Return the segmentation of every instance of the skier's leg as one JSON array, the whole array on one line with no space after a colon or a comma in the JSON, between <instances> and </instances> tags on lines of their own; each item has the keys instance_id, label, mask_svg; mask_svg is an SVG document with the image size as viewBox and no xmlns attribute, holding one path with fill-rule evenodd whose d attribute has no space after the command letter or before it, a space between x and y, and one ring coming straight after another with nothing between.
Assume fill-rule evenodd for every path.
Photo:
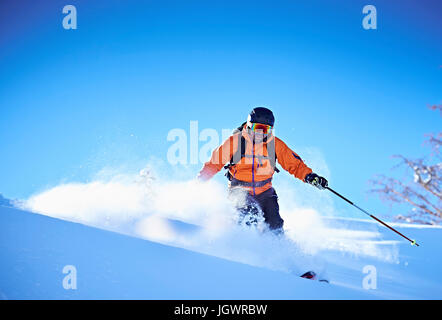
<instances>
[{"instance_id":1,"label":"skier's leg","mask_svg":"<svg viewBox=\"0 0 442 320\"><path fill-rule=\"evenodd\" d=\"M283 234L283 228L284 220L280 217L279 210L278 197L274 188L271 188L262 193L263 194L258 195L257 200L263 212L265 221L269 227L269 229L278 234Z\"/></svg>"},{"instance_id":2,"label":"skier's leg","mask_svg":"<svg viewBox=\"0 0 442 320\"><path fill-rule=\"evenodd\" d=\"M254 226L258 225L259 218L262 217L262 212L258 203L245 189L241 188L232 188L229 193L229 197L238 212L238 224L246 226Z\"/></svg>"},{"instance_id":3,"label":"skier's leg","mask_svg":"<svg viewBox=\"0 0 442 320\"><path fill-rule=\"evenodd\" d=\"M259 206L255 200L251 197L250 196L247 200L247 204L241 207L237 207L237 209L239 213L239 221L238 221L240 225L250 226L254 226L258 225L258 223L259 215L262 214L260 210Z\"/></svg>"}]
</instances>

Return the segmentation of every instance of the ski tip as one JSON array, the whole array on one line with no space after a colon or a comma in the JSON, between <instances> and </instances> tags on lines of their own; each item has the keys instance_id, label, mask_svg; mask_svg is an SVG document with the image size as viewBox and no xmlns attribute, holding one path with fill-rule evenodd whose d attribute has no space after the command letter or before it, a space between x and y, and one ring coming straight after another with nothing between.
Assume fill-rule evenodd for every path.
<instances>
[{"instance_id":1,"label":"ski tip","mask_svg":"<svg viewBox=\"0 0 442 320\"><path fill-rule=\"evenodd\" d=\"M419 247L419 244L415 241L417 240L413 240L411 243L412 246L416 246Z\"/></svg>"},{"instance_id":2,"label":"ski tip","mask_svg":"<svg viewBox=\"0 0 442 320\"><path fill-rule=\"evenodd\" d=\"M328 283L330 282L326 279L319 279L317 274L313 271L309 271L300 276L303 278L311 280L318 280L320 282Z\"/></svg>"},{"instance_id":3,"label":"ski tip","mask_svg":"<svg viewBox=\"0 0 442 320\"><path fill-rule=\"evenodd\" d=\"M302 278L308 279L315 280L317 276L316 273L312 271L309 271L300 276Z\"/></svg>"}]
</instances>

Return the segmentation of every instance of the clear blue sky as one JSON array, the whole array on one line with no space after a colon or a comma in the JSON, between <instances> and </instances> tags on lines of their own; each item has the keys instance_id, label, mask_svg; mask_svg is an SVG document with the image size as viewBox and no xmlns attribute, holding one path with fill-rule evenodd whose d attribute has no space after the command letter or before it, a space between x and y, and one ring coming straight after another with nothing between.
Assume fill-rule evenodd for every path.
<instances>
[{"instance_id":1,"label":"clear blue sky","mask_svg":"<svg viewBox=\"0 0 442 320\"><path fill-rule=\"evenodd\" d=\"M316 147L322 152L333 176L333 186L357 200L364 200L368 179L378 173L387 173L395 163L389 156L400 153L412 157L423 156L427 151L422 145L425 133L438 131L441 127L440 116L426 108L429 104L440 104L442 89L442 6L440 1L306 1L134 1L39 1L1 0L0 8L0 192L10 198L22 198L61 181L84 181L102 166L129 162L153 156L164 159L170 143L165 139L171 128L188 129L190 120L199 120L199 128L233 128L242 122L254 105L270 105L276 116L277 133L289 146ZM67 4L76 5L78 15L78 30L62 29L62 7ZM362 29L362 7L367 4L376 5L378 30ZM201 164L191 167L197 174Z\"/></svg>"}]
</instances>

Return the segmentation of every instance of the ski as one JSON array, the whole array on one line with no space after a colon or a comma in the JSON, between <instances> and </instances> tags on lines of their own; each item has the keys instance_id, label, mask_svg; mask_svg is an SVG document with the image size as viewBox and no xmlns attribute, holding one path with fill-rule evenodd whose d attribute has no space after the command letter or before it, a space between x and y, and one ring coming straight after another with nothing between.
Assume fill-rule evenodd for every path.
<instances>
[{"instance_id":1,"label":"ski","mask_svg":"<svg viewBox=\"0 0 442 320\"><path fill-rule=\"evenodd\" d=\"M329 281L325 279L318 279L318 277L316 273L312 271L308 271L299 277L311 280L317 280L321 282L329 283Z\"/></svg>"}]
</instances>

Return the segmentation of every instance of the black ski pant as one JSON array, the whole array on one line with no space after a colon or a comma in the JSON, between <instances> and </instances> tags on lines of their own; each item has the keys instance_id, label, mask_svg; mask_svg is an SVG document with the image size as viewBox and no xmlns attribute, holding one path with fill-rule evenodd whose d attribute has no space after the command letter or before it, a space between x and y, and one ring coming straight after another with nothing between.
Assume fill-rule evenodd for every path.
<instances>
[{"instance_id":1,"label":"black ski pant","mask_svg":"<svg viewBox=\"0 0 442 320\"><path fill-rule=\"evenodd\" d=\"M274 188L271 188L259 194L254 196L248 193L247 193L245 197L245 201L237 203L236 207L241 215L258 215L260 210L262 212L264 219L265 223L268 225L269 229L278 233L283 232L283 226L284 220L280 217L279 210L278 197ZM237 188L232 188L231 193L233 190Z\"/></svg>"}]
</instances>

